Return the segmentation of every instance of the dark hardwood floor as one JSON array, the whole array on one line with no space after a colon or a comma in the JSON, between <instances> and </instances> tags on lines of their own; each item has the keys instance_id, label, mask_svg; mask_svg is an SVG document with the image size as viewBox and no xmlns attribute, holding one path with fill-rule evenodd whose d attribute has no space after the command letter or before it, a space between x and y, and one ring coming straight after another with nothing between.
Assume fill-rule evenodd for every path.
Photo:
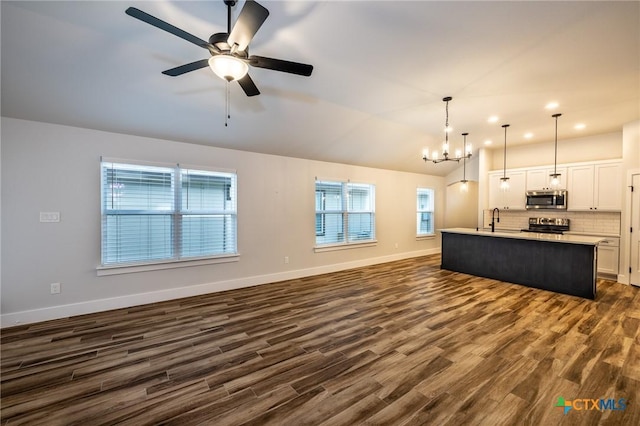
<instances>
[{"instance_id":1,"label":"dark hardwood floor","mask_svg":"<svg viewBox=\"0 0 640 426\"><path fill-rule=\"evenodd\" d=\"M146 424L277 425L465 425L640 425L640 289L608 281L599 281L596 302L438 269L440 256L428 256L290 281L131 308L3 329L1 333L1 424L58 425ZM591 400L615 399L617 409L594 410ZM556 405L560 397L575 404L566 414Z\"/></svg>"}]
</instances>

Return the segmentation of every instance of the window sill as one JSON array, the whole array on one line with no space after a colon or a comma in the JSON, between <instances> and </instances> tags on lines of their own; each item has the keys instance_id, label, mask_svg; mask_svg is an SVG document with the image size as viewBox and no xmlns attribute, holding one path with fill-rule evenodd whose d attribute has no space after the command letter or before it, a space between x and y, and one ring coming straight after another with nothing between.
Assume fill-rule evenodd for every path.
<instances>
[{"instance_id":1,"label":"window sill","mask_svg":"<svg viewBox=\"0 0 640 426\"><path fill-rule=\"evenodd\" d=\"M331 251L352 249L357 248L377 246L377 240L368 240L366 241L360 242L344 243L327 245L319 246L314 247L314 252L319 253Z\"/></svg>"},{"instance_id":2,"label":"window sill","mask_svg":"<svg viewBox=\"0 0 640 426\"><path fill-rule=\"evenodd\" d=\"M119 265L107 266L99 266L96 268L97 276L106 276L131 273L170 269L215 264L237 262L241 256L237 254L207 258L188 259L167 261L154 263Z\"/></svg>"},{"instance_id":3,"label":"window sill","mask_svg":"<svg viewBox=\"0 0 640 426\"><path fill-rule=\"evenodd\" d=\"M428 235L416 235L416 240L418 241L425 240L429 240L437 238L435 234L430 234Z\"/></svg>"}]
</instances>

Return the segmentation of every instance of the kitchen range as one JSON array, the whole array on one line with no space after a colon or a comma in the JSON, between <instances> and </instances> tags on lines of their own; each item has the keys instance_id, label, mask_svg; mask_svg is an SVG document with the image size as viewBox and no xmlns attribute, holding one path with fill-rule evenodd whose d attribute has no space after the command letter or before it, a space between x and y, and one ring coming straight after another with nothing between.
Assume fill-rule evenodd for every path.
<instances>
[{"instance_id":1,"label":"kitchen range","mask_svg":"<svg viewBox=\"0 0 640 426\"><path fill-rule=\"evenodd\" d=\"M553 234L557 234L561 235L565 232L569 231L570 219L562 218L540 218L532 217L528 219L529 227L520 231L523 232L544 233Z\"/></svg>"}]
</instances>

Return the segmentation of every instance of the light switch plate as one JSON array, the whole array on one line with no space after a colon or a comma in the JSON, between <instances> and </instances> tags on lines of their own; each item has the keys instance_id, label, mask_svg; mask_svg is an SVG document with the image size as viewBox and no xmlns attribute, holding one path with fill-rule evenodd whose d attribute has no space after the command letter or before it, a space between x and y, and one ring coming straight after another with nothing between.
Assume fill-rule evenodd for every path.
<instances>
[{"instance_id":1,"label":"light switch plate","mask_svg":"<svg viewBox=\"0 0 640 426\"><path fill-rule=\"evenodd\" d=\"M60 212L40 212L40 222L45 223L53 223L60 222Z\"/></svg>"}]
</instances>

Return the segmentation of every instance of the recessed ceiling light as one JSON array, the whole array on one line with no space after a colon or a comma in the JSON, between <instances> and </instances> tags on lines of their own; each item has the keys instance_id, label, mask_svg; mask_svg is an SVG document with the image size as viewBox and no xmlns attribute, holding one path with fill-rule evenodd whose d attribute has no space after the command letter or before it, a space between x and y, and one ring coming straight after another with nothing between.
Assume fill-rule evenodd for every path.
<instances>
[{"instance_id":1,"label":"recessed ceiling light","mask_svg":"<svg viewBox=\"0 0 640 426\"><path fill-rule=\"evenodd\" d=\"M550 101L545 107L547 109L554 109L558 107L559 106L558 102L554 101Z\"/></svg>"},{"instance_id":2,"label":"recessed ceiling light","mask_svg":"<svg viewBox=\"0 0 640 426\"><path fill-rule=\"evenodd\" d=\"M498 121L499 119L499 117L494 115L495 116L491 116L488 118L488 122L490 123L494 123Z\"/></svg>"},{"instance_id":3,"label":"recessed ceiling light","mask_svg":"<svg viewBox=\"0 0 640 426\"><path fill-rule=\"evenodd\" d=\"M577 123L574 127L574 129L579 130L581 130L585 128L587 126L583 123Z\"/></svg>"},{"instance_id":4,"label":"recessed ceiling light","mask_svg":"<svg viewBox=\"0 0 640 426\"><path fill-rule=\"evenodd\" d=\"M534 136L533 133L529 132L530 133L525 133L524 136L524 138L529 139L530 139Z\"/></svg>"},{"instance_id":5,"label":"recessed ceiling light","mask_svg":"<svg viewBox=\"0 0 640 426\"><path fill-rule=\"evenodd\" d=\"M490 140L485 140L484 143L484 145L491 145L492 143L492 141Z\"/></svg>"}]
</instances>

